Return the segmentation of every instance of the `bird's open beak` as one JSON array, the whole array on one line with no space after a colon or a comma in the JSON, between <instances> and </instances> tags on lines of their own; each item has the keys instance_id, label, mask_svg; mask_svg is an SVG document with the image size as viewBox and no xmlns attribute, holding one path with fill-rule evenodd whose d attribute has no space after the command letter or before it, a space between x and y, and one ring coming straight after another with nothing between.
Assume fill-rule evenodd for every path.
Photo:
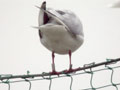
<instances>
[{"instance_id":1,"label":"bird's open beak","mask_svg":"<svg viewBox=\"0 0 120 90\"><path fill-rule=\"evenodd\" d=\"M62 22L64 21L62 21L59 13L55 11L51 12L46 9L46 2L44 1L41 6L42 7L35 6L40 9L39 17L38 22L39 20L39 28L42 24L43 25L47 24L51 17L52 18L55 20L57 20L55 21L59 23L59 25L61 25L65 26L65 28L69 30L69 28L65 25L66 24Z\"/></svg>"},{"instance_id":2,"label":"bird's open beak","mask_svg":"<svg viewBox=\"0 0 120 90\"><path fill-rule=\"evenodd\" d=\"M44 1L41 6L42 7L36 6L34 6L40 9L39 16L39 20L38 18L39 24L39 26L46 24L49 20L49 18L47 14L46 12L45 14L46 8L46 2Z\"/></svg>"},{"instance_id":3,"label":"bird's open beak","mask_svg":"<svg viewBox=\"0 0 120 90\"><path fill-rule=\"evenodd\" d=\"M45 24L49 21L49 17L48 17L47 13L46 13L43 11L43 24ZM44 1L41 6L41 10L44 10L46 11L46 2Z\"/></svg>"}]
</instances>

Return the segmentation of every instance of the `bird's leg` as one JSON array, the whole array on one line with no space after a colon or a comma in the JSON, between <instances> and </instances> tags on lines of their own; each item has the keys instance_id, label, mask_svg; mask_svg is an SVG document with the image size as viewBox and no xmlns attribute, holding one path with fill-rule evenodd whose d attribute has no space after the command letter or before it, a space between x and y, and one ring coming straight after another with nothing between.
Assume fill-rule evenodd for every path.
<instances>
[{"instance_id":1,"label":"bird's leg","mask_svg":"<svg viewBox=\"0 0 120 90\"><path fill-rule=\"evenodd\" d=\"M71 57L72 54L70 49L69 51L69 59L70 65L69 63L70 67L69 65L69 71L73 70L72 69Z\"/></svg>"},{"instance_id":2,"label":"bird's leg","mask_svg":"<svg viewBox=\"0 0 120 90\"><path fill-rule=\"evenodd\" d=\"M58 75L59 75L59 72L56 72L55 68L55 64L54 59L55 58L54 51L52 53L52 70L51 74Z\"/></svg>"},{"instance_id":3,"label":"bird's leg","mask_svg":"<svg viewBox=\"0 0 120 90\"><path fill-rule=\"evenodd\" d=\"M52 53L52 72L55 72L55 66L54 57L55 59L54 51Z\"/></svg>"},{"instance_id":4,"label":"bird's leg","mask_svg":"<svg viewBox=\"0 0 120 90\"><path fill-rule=\"evenodd\" d=\"M71 56L72 54L70 49L69 51L69 69L64 71L66 73L68 73L73 72L71 60Z\"/></svg>"}]
</instances>

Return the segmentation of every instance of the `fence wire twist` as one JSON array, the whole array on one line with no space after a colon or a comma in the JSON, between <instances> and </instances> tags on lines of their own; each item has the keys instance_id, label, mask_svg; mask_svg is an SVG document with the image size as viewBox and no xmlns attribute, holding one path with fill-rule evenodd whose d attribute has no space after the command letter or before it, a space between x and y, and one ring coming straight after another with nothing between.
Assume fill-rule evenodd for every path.
<instances>
[{"instance_id":1,"label":"fence wire twist","mask_svg":"<svg viewBox=\"0 0 120 90\"><path fill-rule=\"evenodd\" d=\"M90 79L89 83L90 81L90 86L91 86L90 88L82 89L79 90L96 90L112 86L116 88L116 90L118 90L118 85L120 85L120 83L117 83L113 82L113 78L114 72L115 69L120 68L120 64L119 66L110 67L111 64L117 64L115 63L120 62L120 58L116 59L107 59L107 61L95 64L95 63L86 64L82 67L77 68L70 72L63 72L66 70L59 72L59 75L48 73L44 72L41 74L28 74L31 72L27 71L27 75L14 75L10 74L0 75L0 84L7 84L8 86L8 90L12 89L11 88L10 83L25 82L29 83L29 90L31 90L32 85L32 81L44 80L48 80L50 81L49 86L49 90L51 90L52 80L58 78L69 77L71 81L70 82L70 90L72 90L73 78L73 76L78 75L85 74L89 74L91 75ZM94 79L93 78L95 74L96 73L102 71L103 71L106 70L111 71L111 76L110 80L111 84L106 85L98 87L95 87L93 83ZM99 66L101 66L104 65L104 68L95 70L92 69ZM17 79L22 79L20 80L15 80Z\"/></svg>"}]
</instances>

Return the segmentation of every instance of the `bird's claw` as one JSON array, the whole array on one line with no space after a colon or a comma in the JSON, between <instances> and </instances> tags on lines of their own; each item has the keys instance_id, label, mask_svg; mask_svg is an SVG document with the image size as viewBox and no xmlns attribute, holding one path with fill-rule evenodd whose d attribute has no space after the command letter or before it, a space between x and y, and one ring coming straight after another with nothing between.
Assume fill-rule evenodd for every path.
<instances>
[{"instance_id":1,"label":"bird's claw","mask_svg":"<svg viewBox=\"0 0 120 90\"><path fill-rule=\"evenodd\" d=\"M61 72L57 72L55 69L55 64L52 64L52 72L49 73L52 75L59 75L60 73Z\"/></svg>"},{"instance_id":2,"label":"bird's claw","mask_svg":"<svg viewBox=\"0 0 120 90\"><path fill-rule=\"evenodd\" d=\"M63 72L66 74L74 72L74 69L70 68L72 69L66 70Z\"/></svg>"},{"instance_id":3,"label":"bird's claw","mask_svg":"<svg viewBox=\"0 0 120 90\"><path fill-rule=\"evenodd\" d=\"M51 72L50 71L50 75L58 75L59 77L60 72L58 72L54 70Z\"/></svg>"},{"instance_id":4,"label":"bird's claw","mask_svg":"<svg viewBox=\"0 0 120 90\"><path fill-rule=\"evenodd\" d=\"M64 71L65 74L71 73L75 73L76 71L80 69L80 67L75 69L72 68L72 66L71 64L69 69Z\"/></svg>"}]
</instances>

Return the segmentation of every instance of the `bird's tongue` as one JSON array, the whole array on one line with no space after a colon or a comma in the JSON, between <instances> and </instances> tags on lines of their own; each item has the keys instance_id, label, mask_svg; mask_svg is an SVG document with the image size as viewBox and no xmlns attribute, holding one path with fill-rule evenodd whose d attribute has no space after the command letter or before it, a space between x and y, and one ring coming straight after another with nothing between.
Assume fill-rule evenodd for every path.
<instances>
[{"instance_id":1,"label":"bird's tongue","mask_svg":"<svg viewBox=\"0 0 120 90\"><path fill-rule=\"evenodd\" d=\"M49 20L49 18L47 14L45 12L44 14L44 18L43 16L44 20L43 18L44 22L42 23L46 24Z\"/></svg>"}]
</instances>

